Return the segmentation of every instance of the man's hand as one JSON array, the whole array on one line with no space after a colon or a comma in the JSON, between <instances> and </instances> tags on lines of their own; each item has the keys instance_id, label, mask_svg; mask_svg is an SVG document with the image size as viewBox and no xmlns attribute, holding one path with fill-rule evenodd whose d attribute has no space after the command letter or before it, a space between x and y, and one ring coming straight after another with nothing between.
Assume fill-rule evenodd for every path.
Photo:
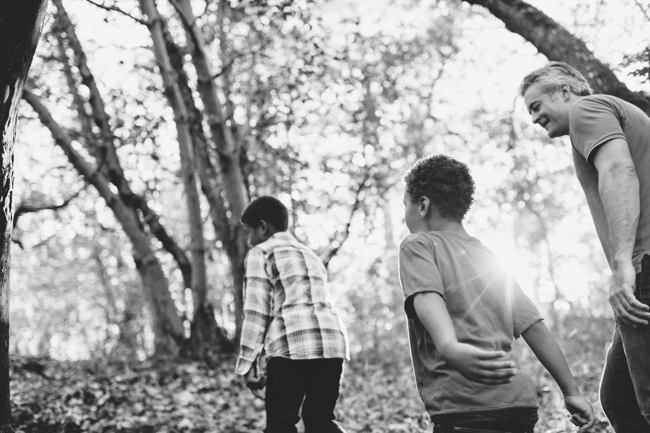
<instances>
[{"instance_id":1,"label":"man's hand","mask_svg":"<svg viewBox=\"0 0 650 433\"><path fill-rule=\"evenodd\" d=\"M625 323L633 326L644 325L648 325L650 318L650 307L638 301L634 295L636 274L632 262L615 267L610 285L609 301L612 306L616 319L618 323Z\"/></svg>"},{"instance_id":2,"label":"man's hand","mask_svg":"<svg viewBox=\"0 0 650 433\"><path fill-rule=\"evenodd\" d=\"M592 406L589 403L582 395L578 394L579 395L565 396L565 406L571 414L571 422L575 425L581 427L582 431L590 429L595 423L596 419L594 415Z\"/></svg>"},{"instance_id":3,"label":"man's hand","mask_svg":"<svg viewBox=\"0 0 650 433\"><path fill-rule=\"evenodd\" d=\"M484 384L495 385L508 383L516 373L514 362L505 358L505 352L501 351L485 351L464 343L454 343L440 351L444 359L467 379Z\"/></svg>"},{"instance_id":4,"label":"man's hand","mask_svg":"<svg viewBox=\"0 0 650 433\"><path fill-rule=\"evenodd\" d=\"M251 368L244 376L245 382L247 387L253 391L264 389L266 378L263 372L257 367L257 361L253 363Z\"/></svg>"}]
</instances>

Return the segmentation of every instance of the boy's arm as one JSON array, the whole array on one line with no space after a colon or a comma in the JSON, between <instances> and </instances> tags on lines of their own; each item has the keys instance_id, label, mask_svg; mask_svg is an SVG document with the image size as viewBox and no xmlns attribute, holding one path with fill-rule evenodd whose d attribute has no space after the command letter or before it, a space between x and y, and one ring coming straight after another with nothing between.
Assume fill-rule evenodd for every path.
<instances>
[{"instance_id":1,"label":"boy's arm","mask_svg":"<svg viewBox=\"0 0 650 433\"><path fill-rule=\"evenodd\" d=\"M501 384L509 382L515 373L513 362L501 359L506 353L502 351L485 351L464 343L458 343L453 325L444 300L439 294L431 292L414 294L413 306L417 316L431 336L436 347L445 361L462 374L466 379L485 384Z\"/></svg>"},{"instance_id":2,"label":"boy's arm","mask_svg":"<svg viewBox=\"0 0 650 433\"><path fill-rule=\"evenodd\" d=\"M548 329L542 321L538 321L522 333L522 336L533 351L539 360L552 376L560 388L564 396L566 408L572 413L571 422L586 429L591 428L594 424L596 420L591 406L579 391L576 381L570 371L563 354L558 344Z\"/></svg>"},{"instance_id":3,"label":"boy's arm","mask_svg":"<svg viewBox=\"0 0 650 433\"><path fill-rule=\"evenodd\" d=\"M264 268L264 257L261 251L251 249L246 257L245 296L243 309L244 313L240 343L240 352L237 362L236 370L237 374L248 377L256 377L259 375L253 374L253 368L264 346L264 341L271 312L271 284L266 275Z\"/></svg>"}]
</instances>

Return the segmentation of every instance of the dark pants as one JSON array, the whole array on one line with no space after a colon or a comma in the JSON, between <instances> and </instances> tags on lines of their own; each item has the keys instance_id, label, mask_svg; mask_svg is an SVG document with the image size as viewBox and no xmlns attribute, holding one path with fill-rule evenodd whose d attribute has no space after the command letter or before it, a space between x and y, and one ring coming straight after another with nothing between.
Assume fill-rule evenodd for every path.
<instances>
[{"instance_id":1,"label":"dark pants","mask_svg":"<svg viewBox=\"0 0 650 433\"><path fill-rule=\"evenodd\" d=\"M538 419L537 408L511 408L480 412L473 412L438 415L431 417L434 424L433 433L533 433L535 425Z\"/></svg>"},{"instance_id":2,"label":"dark pants","mask_svg":"<svg viewBox=\"0 0 650 433\"><path fill-rule=\"evenodd\" d=\"M608 351L601 383L600 394L601 404L612 426L617 433L650 433L650 325L641 325L636 328L626 324L617 324L614 333L611 346ZM635 297L641 302L650 305L650 255L643 257L641 273L637 274Z\"/></svg>"},{"instance_id":3,"label":"dark pants","mask_svg":"<svg viewBox=\"0 0 650 433\"><path fill-rule=\"evenodd\" d=\"M302 403L302 416L306 433L340 433L345 431L335 420L334 410L339 394L339 390L343 369L343 359L333 359L293 360L284 358L275 357L268 360L267 367L266 397L265 401L267 420L267 426L264 433L297 433L296 425L300 418L299 413Z\"/></svg>"}]
</instances>

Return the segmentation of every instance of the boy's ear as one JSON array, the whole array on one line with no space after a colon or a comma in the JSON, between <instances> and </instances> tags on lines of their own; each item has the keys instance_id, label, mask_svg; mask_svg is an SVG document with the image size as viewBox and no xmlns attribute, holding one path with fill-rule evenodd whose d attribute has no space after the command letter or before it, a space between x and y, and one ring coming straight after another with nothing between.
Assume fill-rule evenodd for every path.
<instances>
[{"instance_id":1,"label":"boy's ear","mask_svg":"<svg viewBox=\"0 0 650 433\"><path fill-rule=\"evenodd\" d=\"M268 231L269 227L266 221L262 220L260 220L260 224L261 232L263 235L266 235Z\"/></svg>"},{"instance_id":2,"label":"boy's ear","mask_svg":"<svg viewBox=\"0 0 650 433\"><path fill-rule=\"evenodd\" d=\"M425 196L424 196L419 199L418 205L419 207L418 209L421 217L426 217L429 211L431 204L429 198Z\"/></svg>"}]
</instances>

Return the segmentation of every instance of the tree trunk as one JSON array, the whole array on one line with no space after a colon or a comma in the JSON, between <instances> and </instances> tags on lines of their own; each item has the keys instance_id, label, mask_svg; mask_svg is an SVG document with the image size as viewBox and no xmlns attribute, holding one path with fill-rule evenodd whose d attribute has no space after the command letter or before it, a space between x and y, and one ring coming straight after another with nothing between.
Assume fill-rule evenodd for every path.
<instances>
[{"instance_id":1,"label":"tree trunk","mask_svg":"<svg viewBox=\"0 0 650 433\"><path fill-rule=\"evenodd\" d=\"M186 107L196 166L199 176L201 189L208 203L211 217L217 238L221 240L232 263L232 256L238 257L231 247L231 230L226 207L217 183L220 177L216 168L212 161L216 156L210 155L207 138L204 133L202 123L203 119L201 111L196 107L187 75L183 67L183 54L168 32L165 32L166 47L171 65L176 75L176 81ZM186 344L184 355L191 358L202 359L210 364L215 358L214 354L234 350L234 345L228 340L226 331L217 326L212 306L207 301L207 292L202 292L197 300L192 321L190 338Z\"/></svg>"},{"instance_id":2,"label":"tree trunk","mask_svg":"<svg viewBox=\"0 0 650 433\"><path fill-rule=\"evenodd\" d=\"M207 301L207 282L202 218L197 186L196 171L189 112L178 82L179 78L172 65L167 47L172 43L153 0L140 0L142 13L147 16L151 23L149 27L153 42L153 49L163 82L165 95L174 113L181 158L183 176L189 216L192 257L192 288L194 313L191 338L188 343L186 355L211 362L213 350L218 341L218 329L212 308Z\"/></svg>"},{"instance_id":3,"label":"tree trunk","mask_svg":"<svg viewBox=\"0 0 650 433\"><path fill-rule=\"evenodd\" d=\"M1 177L0 188L0 361L0 432L11 432L10 392L9 385L9 290L10 253L11 232L13 225L13 191L14 175L13 168L17 110L26 77L29 70L41 31L45 14L46 0L0 0L0 55L2 59L0 70L0 131L1 135L0 168Z\"/></svg>"},{"instance_id":4,"label":"tree trunk","mask_svg":"<svg viewBox=\"0 0 650 433\"><path fill-rule=\"evenodd\" d=\"M219 99L217 87L215 83L215 75L211 68L205 49L205 44L203 36L196 22L196 18L189 0L170 0L177 10L183 22L198 82L197 87L210 128L212 141L216 147L218 156L222 182L230 212L230 238L223 240L229 255L234 284L236 323L236 338L239 339L243 314L243 282L244 262L246 247L239 223L239 217L248 203L248 197L242 171L239 162L239 149L226 118L223 107ZM223 16L224 11L220 9L220 15ZM219 7L224 7L222 2Z\"/></svg>"},{"instance_id":5,"label":"tree trunk","mask_svg":"<svg viewBox=\"0 0 650 433\"><path fill-rule=\"evenodd\" d=\"M587 79L596 93L603 93L618 97L631 103L642 109L646 114L650 115L650 98L640 93L629 90L626 85L619 81L610 67L599 61L587 47L585 43L541 11L521 0L462 0L472 5L479 5L487 8L489 12L502 21L508 30L520 35L534 46L551 61L563 61L577 68Z\"/></svg>"},{"instance_id":6,"label":"tree trunk","mask_svg":"<svg viewBox=\"0 0 650 433\"><path fill-rule=\"evenodd\" d=\"M152 326L155 339L155 349L157 355L177 355L184 338L184 329L170 293L167 279L151 245L151 240L144 230L139 220L131 208L124 203L120 195L113 192L108 181L96 168L92 166L73 148L71 139L52 117L47 109L34 94L25 89L23 97L32 107L45 127L49 129L57 145L61 147L70 162L85 179L96 188L98 192L104 199L130 240L133 248L132 253L138 271L142 278L145 293L152 317Z\"/></svg>"},{"instance_id":7,"label":"tree trunk","mask_svg":"<svg viewBox=\"0 0 650 433\"><path fill-rule=\"evenodd\" d=\"M203 225L199 200L191 134L189 124L188 112L174 73L166 46L163 22L157 10L153 0L141 0L140 4L143 14L147 16L151 23L149 27L153 42L153 51L162 77L164 88L164 93L174 113L174 118L180 151L182 176L184 185L190 230L192 260L192 290L195 310L206 301L207 285L206 281L205 250L203 232Z\"/></svg>"}]
</instances>

